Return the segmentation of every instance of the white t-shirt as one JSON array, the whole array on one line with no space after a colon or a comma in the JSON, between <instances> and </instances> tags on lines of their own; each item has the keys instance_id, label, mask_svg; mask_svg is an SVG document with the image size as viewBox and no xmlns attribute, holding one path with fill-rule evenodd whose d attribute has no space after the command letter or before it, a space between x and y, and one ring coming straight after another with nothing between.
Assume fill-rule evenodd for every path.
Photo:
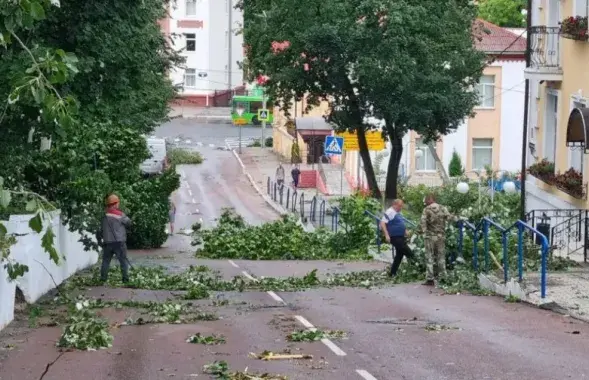
<instances>
[{"instance_id":1,"label":"white t-shirt","mask_svg":"<svg viewBox=\"0 0 589 380\"><path fill-rule=\"evenodd\" d=\"M385 223L387 223L395 217L397 213L395 209L391 207L385 211L385 216L382 217L381 221ZM388 216L388 220L387 218Z\"/></svg>"}]
</instances>

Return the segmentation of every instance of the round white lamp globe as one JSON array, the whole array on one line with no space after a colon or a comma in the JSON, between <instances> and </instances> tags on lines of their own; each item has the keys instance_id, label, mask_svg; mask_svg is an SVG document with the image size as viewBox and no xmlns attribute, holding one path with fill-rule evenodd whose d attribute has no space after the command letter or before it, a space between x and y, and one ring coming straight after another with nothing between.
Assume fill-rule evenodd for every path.
<instances>
[{"instance_id":1,"label":"round white lamp globe","mask_svg":"<svg viewBox=\"0 0 589 380\"><path fill-rule=\"evenodd\" d=\"M516 186L514 182L512 181L507 181L503 184L503 188L506 193L515 193L516 191Z\"/></svg>"},{"instance_id":2,"label":"round white lamp globe","mask_svg":"<svg viewBox=\"0 0 589 380\"><path fill-rule=\"evenodd\" d=\"M468 184L464 182L461 182L457 184L456 189L459 193L464 194L466 194L469 190L469 186Z\"/></svg>"},{"instance_id":3,"label":"round white lamp globe","mask_svg":"<svg viewBox=\"0 0 589 380\"><path fill-rule=\"evenodd\" d=\"M423 155L423 151L419 149L418 148L415 152L415 157L417 158L421 158Z\"/></svg>"}]
</instances>

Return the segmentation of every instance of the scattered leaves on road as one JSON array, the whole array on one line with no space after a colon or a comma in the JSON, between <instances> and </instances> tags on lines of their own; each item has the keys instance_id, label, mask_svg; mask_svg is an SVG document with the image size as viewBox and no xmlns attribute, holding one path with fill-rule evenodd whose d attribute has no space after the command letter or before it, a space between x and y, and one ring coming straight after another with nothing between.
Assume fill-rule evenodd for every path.
<instances>
[{"instance_id":1,"label":"scattered leaves on road","mask_svg":"<svg viewBox=\"0 0 589 380\"><path fill-rule=\"evenodd\" d=\"M248 374L246 369L246 372L230 372L227 362L223 361L215 361L215 362L208 364L203 367L203 372L211 375L215 378L221 380L289 380L285 376L269 374L267 373L259 375L255 374Z\"/></svg>"},{"instance_id":2,"label":"scattered leaves on road","mask_svg":"<svg viewBox=\"0 0 589 380\"><path fill-rule=\"evenodd\" d=\"M318 341L322 339L342 339L347 337L346 333L340 330L314 330L299 330L291 333L287 336L287 340L293 342L309 342Z\"/></svg>"},{"instance_id":3,"label":"scattered leaves on road","mask_svg":"<svg viewBox=\"0 0 589 380\"><path fill-rule=\"evenodd\" d=\"M460 328L439 324L428 324L423 328L427 331L433 332L437 332L453 330L460 330Z\"/></svg>"},{"instance_id":4,"label":"scattered leaves on road","mask_svg":"<svg viewBox=\"0 0 589 380\"><path fill-rule=\"evenodd\" d=\"M190 336L186 341L188 343L198 344L211 345L217 345L226 343L226 340L224 336L214 334L209 336L205 336L200 333L196 333L196 334Z\"/></svg>"}]
</instances>

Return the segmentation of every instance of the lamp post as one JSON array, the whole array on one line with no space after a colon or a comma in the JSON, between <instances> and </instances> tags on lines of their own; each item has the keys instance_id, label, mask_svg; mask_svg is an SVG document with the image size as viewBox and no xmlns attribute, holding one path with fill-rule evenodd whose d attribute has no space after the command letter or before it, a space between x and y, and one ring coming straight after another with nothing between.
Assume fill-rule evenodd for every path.
<instances>
[{"instance_id":1,"label":"lamp post","mask_svg":"<svg viewBox=\"0 0 589 380\"><path fill-rule=\"evenodd\" d=\"M239 154L243 153L242 152L242 129L241 125L238 124L239 132ZM244 112L244 108L240 106L240 107L237 108L236 111L239 117L240 117L240 119Z\"/></svg>"},{"instance_id":2,"label":"lamp post","mask_svg":"<svg viewBox=\"0 0 589 380\"><path fill-rule=\"evenodd\" d=\"M504 182L503 186L503 190L507 193L515 193L517 189L515 184L512 180ZM469 191L469 187L468 183L464 182L459 182L456 187L457 192L462 193L460 194L465 194ZM494 174L500 174L501 179L504 175L504 171L498 171L493 173L491 181L491 204L494 200ZM479 195L478 199L479 209L481 205L481 175L478 170L471 171L472 172L476 173L478 178L479 191Z\"/></svg>"}]
</instances>

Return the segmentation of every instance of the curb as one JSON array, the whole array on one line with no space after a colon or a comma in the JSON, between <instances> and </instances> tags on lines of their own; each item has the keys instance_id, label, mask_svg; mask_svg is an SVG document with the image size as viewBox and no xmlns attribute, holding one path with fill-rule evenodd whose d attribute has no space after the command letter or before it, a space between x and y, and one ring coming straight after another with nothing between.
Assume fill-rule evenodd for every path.
<instances>
[{"instance_id":1,"label":"curb","mask_svg":"<svg viewBox=\"0 0 589 380\"><path fill-rule=\"evenodd\" d=\"M279 206L268 197L268 195L261 190L251 175L247 171L241 159L235 150L236 149L232 149L228 146L227 148L231 150L235 158L236 158L242 169L243 174L247 177L250 183L258 194L263 198L265 202L273 208L278 214L282 215L289 214L283 207Z\"/></svg>"}]
</instances>

